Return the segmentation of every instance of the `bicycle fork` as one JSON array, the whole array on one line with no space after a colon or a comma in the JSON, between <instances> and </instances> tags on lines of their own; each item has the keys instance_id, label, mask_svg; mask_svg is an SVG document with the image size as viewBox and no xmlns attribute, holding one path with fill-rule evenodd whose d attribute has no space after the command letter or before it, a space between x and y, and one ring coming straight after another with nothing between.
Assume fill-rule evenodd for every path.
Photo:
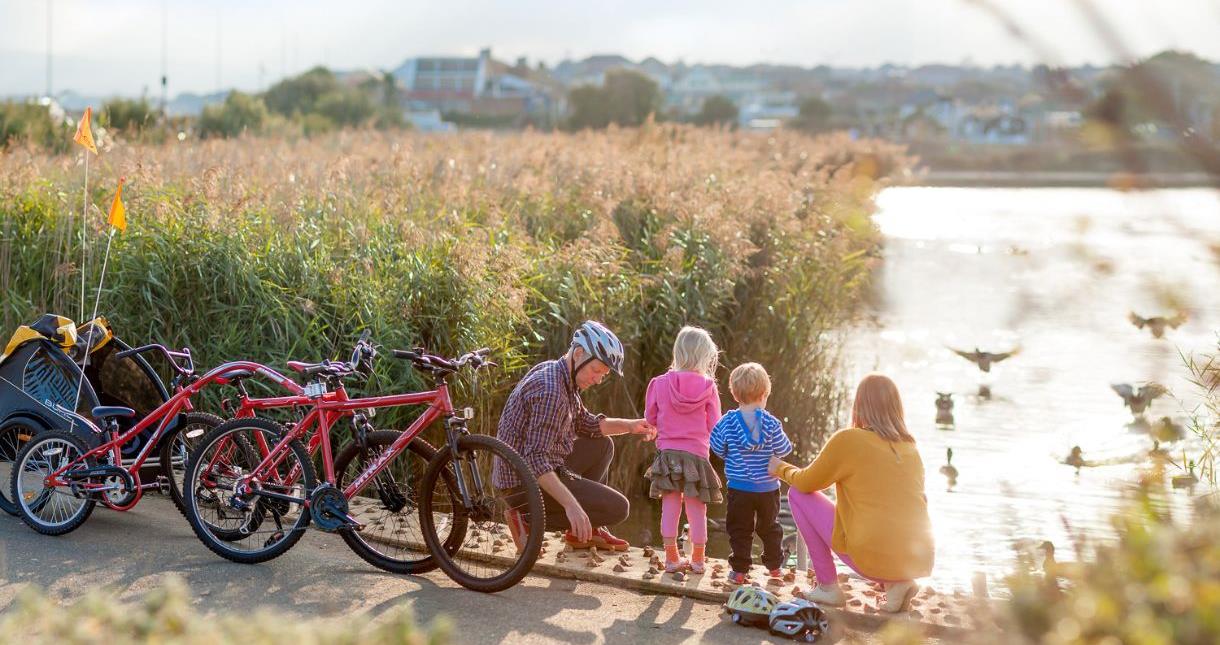
<instances>
[{"instance_id":1,"label":"bicycle fork","mask_svg":"<svg viewBox=\"0 0 1220 645\"><path fill-rule=\"evenodd\" d=\"M460 439L468 434L465 418L454 415L447 418L444 423L447 441L453 455L454 475L462 504L468 515L479 521L491 519L487 510L476 504L474 497L482 498L483 482L478 465L473 459L470 453L460 450ZM469 475L470 481L466 481Z\"/></svg>"}]
</instances>

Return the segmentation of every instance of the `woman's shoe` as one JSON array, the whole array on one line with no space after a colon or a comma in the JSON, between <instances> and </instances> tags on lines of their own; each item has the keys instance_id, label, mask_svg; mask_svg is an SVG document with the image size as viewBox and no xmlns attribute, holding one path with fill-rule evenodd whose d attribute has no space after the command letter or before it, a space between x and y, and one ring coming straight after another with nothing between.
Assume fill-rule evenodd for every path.
<instances>
[{"instance_id":1,"label":"woman's shoe","mask_svg":"<svg viewBox=\"0 0 1220 645\"><path fill-rule=\"evenodd\" d=\"M665 573L673 573L686 570L692 567L689 561L685 559L680 559L676 561L665 561Z\"/></svg>"},{"instance_id":2,"label":"woman's shoe","mask_svg":"<svg viewBox=\"0 0 1220 645\"><path fill-rule=\"evenodd\" d=\"M692 574L701 574L705 573L705 561L692 559L689 564L689 568Z\"/></svg>"},{"instance_id":3,"label":"woman's shoe","mask_svg":"<svg viewBox=\"0 0 1220 645\"><path fill-rule=\"evenodd\" d=\"M846 606L846 596L837 583L833 585L818 585L805 593L805 599L816 604L838 607Z\"/></svg>"},{"instance_id":4,"label":"woman's shoe","mask_svg":"<svg viewBox=\"0 0 1220 645\"><path fill-rule=\"evenodd\" d=\"M890 613L897 613L909 610L911 601L919 590L920 586L913 581L904 581L889 585L886 590L886 600L880 609L885 612Z\"/></svg>"}]
</instances>

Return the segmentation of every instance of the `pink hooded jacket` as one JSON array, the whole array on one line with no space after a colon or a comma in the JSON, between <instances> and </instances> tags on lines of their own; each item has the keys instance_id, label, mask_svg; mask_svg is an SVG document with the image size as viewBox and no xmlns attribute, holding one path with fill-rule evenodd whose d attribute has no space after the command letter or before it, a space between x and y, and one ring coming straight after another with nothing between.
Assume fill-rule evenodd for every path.
<instances>
[{"instance_id":1,"label":"pink hooded jacket","mask_svg":"<svg viewBox=\"0 0 1220 645\"><path fill-rule=\"evenodd\" d=\"M708 459L711 430L721 417L721 405L715 381L699 373L683 371L670 371L653 379L647 388L645 419L658 429L656 443L659 450L665 449L680 450Z\"/></svg>"}]
</instances>

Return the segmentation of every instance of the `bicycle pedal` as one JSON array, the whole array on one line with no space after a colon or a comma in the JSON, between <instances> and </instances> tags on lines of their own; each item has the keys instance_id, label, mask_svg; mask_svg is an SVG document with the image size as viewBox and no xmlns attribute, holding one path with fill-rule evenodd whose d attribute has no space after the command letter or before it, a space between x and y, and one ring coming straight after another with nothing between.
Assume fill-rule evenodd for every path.
<instances>
[{"instance_id":1,"label":"bicycle pedal","mask_svg":"<svg viewBox=\"0 0 1220 645\"><path fill-rule=\"evenodd\" d=\"M264 548L268 548L284 538L284 534L283 531L275 531L267 539L264 544Z\"/></svg>"},{"instance_id":2,"label":"bicycle pedal","mask_svg":"<svg viewBox=\"0 0 1220 645\"><path fill-rule=\"evenodd\" d=\"M163 475L157 475L155 482L158 491L162 494L170 494L170 486L168 478Z\"/></svg>"},{"instance_id":3,"label":"bicycle pedal","mask_svg":"<svg viewBox=\"0 0 1220 645\"><path fill-rule=\"evenodd\" d=\"M357 532L363 531L367 526L363 523L362 523L350 515L344 515L343 521L346 527Z\"/></svg>"}]
</instances>

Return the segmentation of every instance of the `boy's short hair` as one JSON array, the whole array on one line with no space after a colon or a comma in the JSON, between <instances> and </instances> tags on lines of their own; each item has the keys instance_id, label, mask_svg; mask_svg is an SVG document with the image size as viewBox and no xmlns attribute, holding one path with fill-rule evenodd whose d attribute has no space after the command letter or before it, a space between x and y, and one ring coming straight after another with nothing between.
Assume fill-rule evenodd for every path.
<instances>
[{"instance_id":1,"label":"boy's short hair","mask_svg":"<svg viewBox=\"0 0 1220 645\"><path fill-rule=\"evenodd\" d=\"M729 380L731 394L738 403L748 404L760 401L765 397L769 396L771 389L771 382L768 374L763 366L755 362L750 362L738 366L732 370Z\"/></svg>"}]
</instances>

